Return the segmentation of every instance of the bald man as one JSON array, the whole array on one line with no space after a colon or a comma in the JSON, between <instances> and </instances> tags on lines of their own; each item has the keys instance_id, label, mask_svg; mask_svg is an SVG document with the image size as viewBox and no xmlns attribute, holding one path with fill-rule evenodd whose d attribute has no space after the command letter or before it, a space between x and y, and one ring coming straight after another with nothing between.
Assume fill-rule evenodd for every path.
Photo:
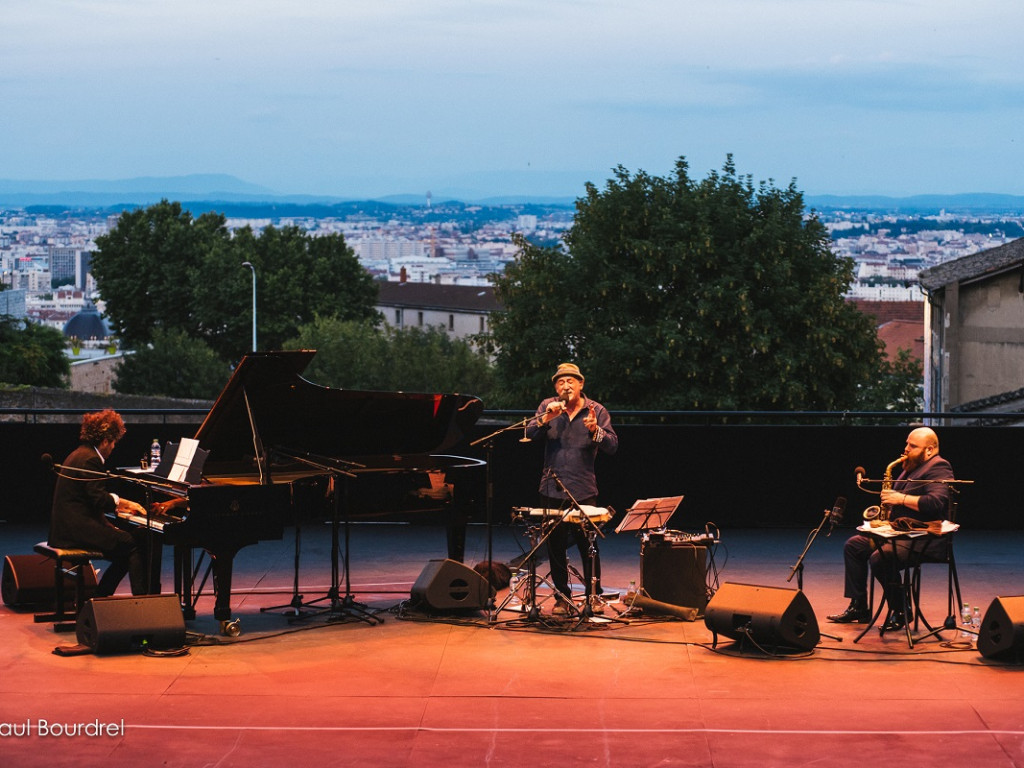
<instances>
[{"instance_id":1,"label":"bald man","mask_svg":"<svg viewBox=\"0 0 1024 768\"><path fill-rule=\"evenodd\" d=\"M928 537L924 540L896 540L895 548L887 544L883 548L870 536L858 534L849 538L844 547L845 581L845 596L851 601L844 612L828 616L829 621L840 623L870 622L871 611L867 601L867 583L868 571L883 586L890 609L890 615L883 629L888 632L903 629L907 619L903 613L903 597L898 580L899 569L905 567L911 556L923 562L944 562L948 551L948 540L944 537ZM931 428L916 428L908 435L903 453L902 472L892 483L892 488L881 492L881 504L891 506L890 519L908 517L923 521L943 520L949 516L950 488L947 483L926 481L952 480L954 476L949 462L940 456L938 436Z\"/></svg>"}]
</instances>

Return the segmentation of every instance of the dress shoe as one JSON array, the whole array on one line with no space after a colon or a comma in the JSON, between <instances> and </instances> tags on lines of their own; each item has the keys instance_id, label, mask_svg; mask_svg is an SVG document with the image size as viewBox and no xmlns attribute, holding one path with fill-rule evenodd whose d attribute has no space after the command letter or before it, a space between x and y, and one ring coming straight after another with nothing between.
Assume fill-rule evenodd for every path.
<instances>
[{"instance_id":1,"label":"dress shoe","mask_svg":"<svg viewBox=\"0 0 1024 768\"><path fill-rule=\"evenodd\" d=\"M871 609L864 604L857 601L852 601L843 613L826 616L828 620L835 623L868 623L871 619Z\"/></svg>"},{"instance_id":2,"label":"dress shoe","mask_svg":"<svg viewBox=\"0 0 1024 768\"><path fill-rule=\"evenodd\" d=\"M893 611L889 616L882 628L882 633L889 632L896 632L901 631L905 628L906 624L905 618L902 612Z\"/></svg>"}]
</instances>

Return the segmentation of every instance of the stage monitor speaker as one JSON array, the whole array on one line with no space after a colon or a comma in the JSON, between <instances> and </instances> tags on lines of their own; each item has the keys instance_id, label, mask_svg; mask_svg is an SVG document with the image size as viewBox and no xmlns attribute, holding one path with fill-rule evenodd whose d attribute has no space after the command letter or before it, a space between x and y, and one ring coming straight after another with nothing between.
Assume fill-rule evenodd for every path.
<instances>
[{"instance_id":1,"label":"stage monitor speaker","mask_svg":"<svg viewBox=\"0 0 1024 768\"><path fill-rule=\"evenodd\" d=\"M429 609L440 610L463 609L482 609L486 607L491 591L486 579L470 567L457 561L446 559L437 559L429 561L412 587L411 596L414 601Z\"/></svg>"},{"instance_id":2,"label":"stage monitor speaker","mask_svg":"<svg viewBox=\"0 0 1024 768\"><path fill-rule=\"evenodd\" d=\"M641 585L645 594L651 599L662 603L695 609L699 613L703 612L707 603L707 588L706 583L708 559L708 547L679 543L646 544L642 553Z\"/></svg>"},{"instance_id":3,"label":"stage monitor speaker","mask_svg":"<svg viewBox=\"0 0 1024 768\"><path fill-rule=\"evenodd\" d=\"M0 587L3 603L10 607L54 606L56 598L55 589L55 564L53 560L38 554L29 555L7 555L4 560ZM95 570L90 563L84 570L85 599L93 595L97 583ZM66 574L64 584L64 593L66 606L70 607L74 600L74 577Z\"/></svg>"},{"instance_id":4,"label":"stage monitor speaker","mask_svg":"<svg viewBox=\"0 0 1024 768\"><path fill-rule=\"evenodd\" d=\"M718 634L740 641L750 640L757 645L772 650L780 647L809 650L815 647L821 638L816 618L807 598L801 590L731 583L724 583L708 604L705 613L705 624L713 633L713 646L717 645Z\"/></svg>"},{"instance_id":5,"label":"stage monitor speaker","mask_svg":"<svg viewBox=\"0 0 1024 768\"><path fill-rule=\"evenodd\" d=\"M1024 660L1024 595L1012 597L996 597L990 605L983 616L977 640L977 648L983 657L1002 660Z\"/></svg>"},{"instance_id":6,"label":"stage monitor speaker","mask_svg":"<svg viewBox=\"0 0 1024 768\"><path fill-rule=\"evenodd\" d=\"M158 649L181 648L185 643L185 625L179 597L172 595L122 596L94 598L86 602L79 614L76 626L76 634L79 643L90 648L97 654L108 654L128 652L147 648Z\"/></svg>"}]
</instances>

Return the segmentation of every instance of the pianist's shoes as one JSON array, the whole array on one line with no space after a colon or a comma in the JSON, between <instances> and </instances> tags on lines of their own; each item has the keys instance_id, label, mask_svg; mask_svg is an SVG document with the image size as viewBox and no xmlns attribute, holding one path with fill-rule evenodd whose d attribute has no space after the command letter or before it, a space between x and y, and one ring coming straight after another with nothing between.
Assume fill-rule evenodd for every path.
<instances>
[{"instance_id":1,"label":"pianist's shoes","mask_svg":"<svg viewBox=\"0 0 1024 768\"><path fill-rule=\"evenodd\" d=\"M852 599L846 610L841 613L827 616L828 620L835 623L868 623L871 619L871 612L866 603L860 600Z\"/></svg>"}]
</instances>

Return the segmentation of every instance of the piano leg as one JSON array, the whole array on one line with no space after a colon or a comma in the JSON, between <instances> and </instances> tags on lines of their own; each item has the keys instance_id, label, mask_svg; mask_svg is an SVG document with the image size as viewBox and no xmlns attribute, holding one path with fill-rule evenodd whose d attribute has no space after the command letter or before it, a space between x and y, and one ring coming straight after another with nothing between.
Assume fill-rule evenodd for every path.
<instances>
[{"instance_id":1,"label":"piano leg","mask_svg":"<svg viewBox=\"0 0 1024 768\"><path fill-rule=\"evenodd\" d=\"M231 620L231 595L233 560L234 553L213 555L211 552L215 597L214 618L222 623Z\"/></svg>"},{"instance_id":2,"label":"piano leg","mask_svg":"<svg viewBox=\"0 0 1024 768\"><path fill-rule=\"evenodd\" d=\"M174 548L174 591L179 597L183 614L184 620L192 620L196 618L195 604L193 598L193 566L192 547L177 545Z\"/></svg>"}]
</instances>

